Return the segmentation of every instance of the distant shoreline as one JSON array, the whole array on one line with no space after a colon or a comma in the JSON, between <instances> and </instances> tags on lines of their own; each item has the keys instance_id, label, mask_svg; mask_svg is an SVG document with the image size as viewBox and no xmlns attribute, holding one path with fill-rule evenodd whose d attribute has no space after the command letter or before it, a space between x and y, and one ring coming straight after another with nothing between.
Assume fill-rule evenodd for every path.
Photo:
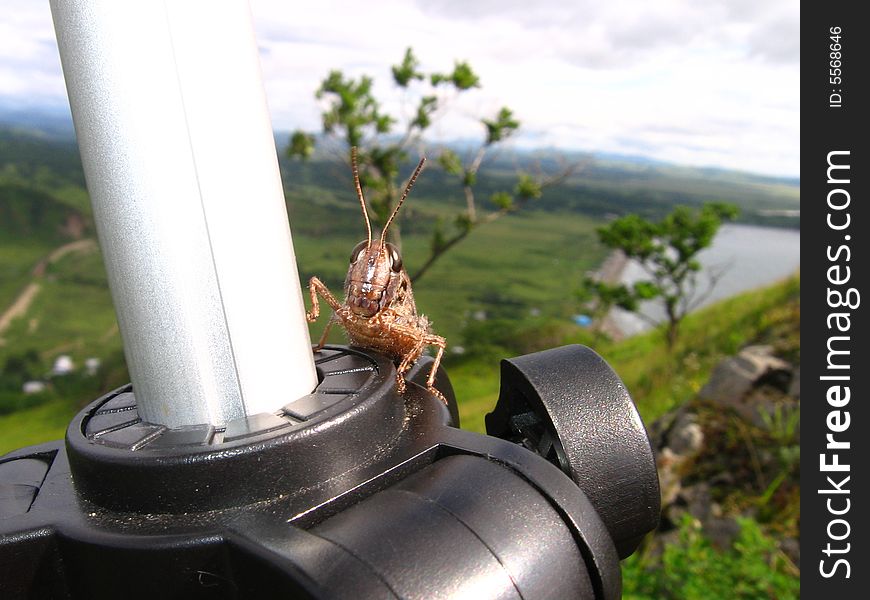
<instances>
[{"instance_id":1,"label":"distant shoreline","mask_svg":"<svg viewBox=\"0 0 870 600\"><path fill-rule=\"evenodd\" d=\"M630 261L623 251L619 250L613 250L605 259L601 264L595 274L596 279L604 283L611 284L617 284L621 282L625 271ZM601 319L600 330L613 340L618 340L622 339L626 336L613 317L613 309Z\"/></svg>"},{"instance_id":2,"label":"distant shoreline","mask_svg":"<svg viewBox=\"0 0 870 600\"><path fill-rule=\"evenodd\" d=\"M601 264L595 274L597 279L605 283L611 284L620 283L625 269L629 262L628 257L620 250L613 250Z\"/></svg>"},{"instance_id":3,"label":"distant shoreline","mask_svg":"<svg viewBox=\"0 0 870 600\"><path fill-rule=\"evenodd\" d=\"M748 290L766 286L789 276L800 268L800 232L780 228L738 223L740 224L723 224L710 247L703 250L697 257L703 267L699 273L698 290L705 290L710 281L709 273L718 271L720 275L712 292L706 298L702 306L730 297ZM661 322L666 318L660 301L644 301L639 308L646 318L640 318L636 314L615 308L605 318L603 326L606 332L616 339L633 335L649 330L649 320ZM598 271L599 277L611 284L622 283L628 285L650 278L637 262L612 254L602 263Z\"/></svg>"}]
</instances>

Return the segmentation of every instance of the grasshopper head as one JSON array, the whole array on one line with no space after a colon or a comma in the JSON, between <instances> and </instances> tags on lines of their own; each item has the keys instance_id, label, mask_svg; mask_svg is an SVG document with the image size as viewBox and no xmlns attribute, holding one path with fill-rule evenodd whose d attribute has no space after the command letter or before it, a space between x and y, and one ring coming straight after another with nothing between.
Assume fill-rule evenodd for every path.
<instances>
[{"instance_id":1,"label":"grasshopper head","mask_svg":"<svg viewBox=\"0 0 870 600\"><path fill-rule=\"evenodd\" d=\"M403 270L402 259L398 249L395 245L378 240L370 243L365 239L357 245L351 253L350 264L345 284L346 302L354 314L367 318L373 316L388 305L391 300L386 294L396 286L390 284Z\"/></svg>"},{"instance_id":2,"label":"grasshopper head","mask_svg":"<svg viewBox=\"0 0 870 600\"><path fill-rule=\"evenodd\" d=\"M351 162L357 195L365 221L367 233L367 239L361 242L353 249L350 259L350 265L345 283L346 303L356 315L367 318L374 316L392 302L400 275L403 270L401 255L397 247L385 241L388 230L425 164L425 158L420 161L408 182L401 197L386 222L379 239L373 241L370 221L360 182L357 158L357 150L354 146L351 150Z\"/></svg>"}]
</instances>

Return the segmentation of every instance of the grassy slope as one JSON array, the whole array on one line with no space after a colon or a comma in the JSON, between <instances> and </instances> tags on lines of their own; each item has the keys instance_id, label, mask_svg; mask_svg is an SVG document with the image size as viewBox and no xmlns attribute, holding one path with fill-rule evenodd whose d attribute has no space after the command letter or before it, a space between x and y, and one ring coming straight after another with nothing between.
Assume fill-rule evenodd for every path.
<instances>
[{"instance_id":1,"label":"grassy slope","mask_svg":"<svg viewBox=\"0 0 870 600\"><path fill-rule=\"evenodd\" d=\"M5 347L0 347L0 359L23 349L34 349L49 360L62 353L69 353L80 362L89 356L103 356L120 349L120 339L115 323L115 316L108 291L100 254L95 251L87 253L69 254L48 267L46 276L39 281L41 288L34 300L25 318L14 320L4 335L11 343Z\"/></svg>"},{"instance_id":2,"label":"grassy slope","mask_svg":"<svg viewBox=\"0 0 870 600\"><path fill-rule=\"evenodd\" d=\"M737 199L761 206L790 206L798 201L799 187L730 173L709 174L677 168L598 161L572 177L568 186L550 188L533 210L502 219L478 231L449 254L415 288L419 309L434 320L436 332L446 336L451 347L463 344L462 333L474 312L484 310L489 316L526 319L533 310L543 318L564 323L576 308L572 293L584 272L595 267L605 254L595 241L594 229L608 211L661 210L676 200L694 203L709 199ZM4 334L7 343L0 346L0 366L11 356L37 350L45 373L58 353L71 353L78 364L90 355L102 358L109 367L97 386L112 386L125 376L119 338L99 254L73 254L58 261L40 280L41 289L28 313ZM0 181L9 214L23 219L19 198L43 198L46 211L37 235L20 236L19 228L0 227L0 307L4 308L30 280L34 264L62 242L54 218L72 209L89 221L89 207L75 145L50 143L0 132ZM347 253L364 233L361 217L353 200L350 173L334 165L283 163L290 213L300 272L304 281L316 273L338 292L347 267ZM596 345L624 377L647 413L653 414L690 393L706 367L689 376L669 373L659 357L644 356L654 344L641 338L624 345ZM439 169L428 169L403 211L404 260L411 270L423 260L431 231L438 217L448 219L465 203L460 189ZM492 406L497 392L498 360L463 360L452 357L449 366L461 399L464 423L481 430L483 413ZM0 442L7 447L59 436L63 429L36 430L46 422L43 406L35 410L39 420L29 438L22 416L0 418ZM491 178L482 177L479 197L484 200L492 190L512 187L513 164L496 165ZM53 414L66 414L93 397L90 384L82 385ZM588 336L566 325L569 341L588 341ZM671 377L676 381L676 397L667 396ZM24 437L10 443L9 427ZM312 337L318 337L323 320L312 328ZM343 341L342 333L335 331L333 341ZM727 335L738 335L725 325Z\"/></svg>"},{"instance_id":3,"label":"grassy slope","mask_svg":"<svg viewBox=\"0 0 870 600\"><path fill-rule=\"evenodd\" d=\"M52 245L42 240L34 239L30 240L0 240L0 312L6 309L32 278L32 270L39 260L50 252Z\"/></svg>"},{"instance_id":4,"label":"grassy slope","mask_svg":"<svg viewBox=\"0 0 870 600\"><path fill-rule=\"evenodd\" d=\"M62 439L71 420L79 410L78 406L58 398L37 406L0 416L0 456L13 450L47 441Z\"/></svg>"},{"instance_id":5,"label":"grassy slope","mask_svg":"<svg viewBox=\"0 0 870 600\"><path fill-rule=\"evenodd\" d=\"M652 419L692 398L708 379L712 369L723 357L730 355L749 343L772 343L779 354L799 363L800 280L798 276L770 287L742 294L720 302L688 317L683 326L680 340L672 354L666 353L660 334L654 333L629 339L622 343L602 346L601 353L614 367L623 379L635 398L645 419Z\"/></svg>"},{"instance_id":6,"label":"grassy slope","mask_svg":"<svg viewBox=\"0 0 870 600\"><path fill-rule=\"evenodd\" d=\"M438 332L447 336L451 344L459 344L459 331L470 310L498 310L497 302L510 301L512 309L526 311L535 308L548 315L564 316L572 311L571 289L584 271L595 266L605 252L592 243L595 221L543 213L531 213L520 217L506 218L482 230L445 258L415 290L419 307L434 320ZM78 365L91 355L106 360L120 353L121 344L99 254L95 252L88 254L70 254L51 266L41 281L41 288L25 318L17 319L4 334L7 344L0 347L0 366L9 357L32 349L38 352L47 371L55 357L62 353L70 354ZM323 274L335 290L339 290L348 259L345 255L356 241L356 237L327 241L308 235L295 235L300 272ZM25 413L0 418L0 452L62 435L64 423L60 421L47 429L44 422L45 406L33 408L34 422L32 435L27 434ZM425 241L422 235L407 237L406 261L420 260ZM511 273L504 285L494 288L490 278L481 278L478 274L495 272ZM77 406L91 398L66 397L68 406ZM318 339L324 318L312 327L312 339ZM342 343L344 335L336 329L333 340ZM111 375L107 387L123 383ZM460 392L462 397L478 394L472 389ZM13 427L19 430L14 438L6 433Z\"/></svg>"},{"instance_id":7,"label":"grassy slope","mask_svg":"<svg viewBox=\"0 0 870 600\"><path fill-rule=\"evenodd\" d=\"M549 316L566 317L577 309L572 293L585 272L596 267L606 254L596 241L594 229L601 222L585 217L536 211L504 218L479 230L439 261L414 289L418 309L433 320L436 331L455 344L462 326L471 313L482 309L490 313L507 308L528 314L532 309ZM301 276L306 283L311 274L322 278L336 294L340 294L348 263L348 253L365 233L361 221L359 227L364 233L329 239L293 234ZM428 241L422 233L403 237L403 258L410 271L423 261ZM322 323L312 328L312 336L319 336ZM342 333L336 332L332 341L343 341ZM494 277L496 272L505 276Z\"/></svg>"},{"instance_id":8,"label":"grassy slope","mask_svg":"<svg viewBox=\"0 0 870 600\"><path fill-rule=\"evenodd\" d=\"M715 304L689 316L684 323L682 338L671 355L666 351L660 332L652 332L619 342L593 343L587 334L580 333L563 341L592 345L611 365L623 380L637 403L644 421L648 423L668 410L692 398L707 380L714 366L723 358L750 343L772 343L781 355L799 362L800 280L799 276L763 289L751 291ZM450 376L460 402L460 414L463 428L484 431L483 417L494 406L498 393L498 365L494 362L464 361L450 366Z\"/></svg>"},{"instance_id":9,"label":"grassy slope","mask_svg":"<svg viewBox=\"0 0 870 600\"><path fill-rule=\"evenodd\" d=\"M717 362L746 344L755 342L774 343L780 353L794 360L799 360L800 278L796 277L765 289L749 292L711 306L687 318L682 339L672 355L664 351L661 335L653 332L617 343L606 342L594 345L595 349L607 359L626 384L638 404L642 417L648 423L667 410L690 399L704 383ZM498 364L496 360L453 360L448 368L460 405L463 428L484 431L483 416L494 407L498 392ZM60 437L77 404L89 400L84 397L77 403L57 401L0 418L0 453L25 445ZM121 345L116 332L111 331L111 311L106 298L89 312L92 318L78 317L80 330L74 335L68 332L50 336L39 347L53 349L64 348L74 353L88 349L88 355L116 354ZM68 293L62 282L55 282L56 289L41 298L47 310L54 303L59 309L67 305ZM592 343L585 333L576 333L564 342ZM79 303L95 302L95 297L79 296ZM116 373L109 385L117 384L124 375Z\"/></svg>"},{"instance_id":10,"label":"grassy slope","mask_svg":"<svg viewBox=\"0 0 870 600\"><path fill-rule=\"evenodd\" d=\"M42 190L35 184L24 182L18 177L8 177L0 173L0 312L6 308L31 279L33 267L55 247L72 240L61 232L61 228L68 216L79 212L65 201L67 191L72 198L78 195L64 186L64 192L58 194Z\"/></svg>"},{"instance_id":11,"label":"grassy slope","mask_svg":"<svg viewBox=\"0 0 870 600\"><path fill-rule=\"evenodd\" d=\"M46 374L57 355L68 353L80 367L88 357L99 357L104 365L97 375L89 377L83 375L66 377L56 381L47 393L34 397L19 397L15 402L20 406L33 405L10 414L0 414L0 454L16 448L62 437L71 418L82 406L104 392L128 381L121 353L121 343L99 253L93 252L68 255L49 266L45 277L39 280L40 289L25 317L15 320L3 336L7 343L0 346L0 366L8 359L33 349L39 355L41 372ZM0 394L16 394L9 389Z\"/></svg>"}]
</instances>

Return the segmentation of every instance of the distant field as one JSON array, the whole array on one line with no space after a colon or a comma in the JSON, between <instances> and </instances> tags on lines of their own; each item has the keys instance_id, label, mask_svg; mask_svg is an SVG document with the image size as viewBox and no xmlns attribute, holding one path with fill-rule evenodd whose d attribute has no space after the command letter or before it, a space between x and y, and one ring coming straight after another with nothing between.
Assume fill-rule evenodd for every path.
<instances>
[{"instance_id":1,"label":"distant field","mask_svg":"<svg viewBox=\"0 0 870 600\"><path fill-rule=\"evenodd\" d=\"M586 331L569 332L556 344L579 343L591 346L606 359L623 381L637 404L643 420L648 424L664 413L694 398L719 361L751 343L774 344L776 354L799 365L800 359L800 277L796 276L766 288L747 292L712 305L688 316L684 324L682 338L672 353L666 351L662 334L655 331L616 342L595 339ZM483 418L493 407L497 399L499 375L498 359L487 360L459 360L448 367L451 380L460 401L460 415L463 428L484 432Z\"/></svg>"},{"instance_id":2,"label":"distant field","mask_svg":"<svg viewBox=\"0 0 870 600\"><path fill-rule=\"evenodd\" d=\"M52 249L52 245L40 240L25 240L5 241L0 240L0 314L4 311L13 300L31 280L31 271L38 261Z\"/></svg>"},{"instance_id":3,"label":"distant field","mask_svg":"<svg viewBox=\"0 0 870 600\"><path fill-rule=\"evenodd\" d=\"M432 318L436 332L448 338L448 362L459 393L463 418L471 428L482 428L482 416L496 399L498 356L543 340L552 345L562 339L579 340L584 334L569 320L580 308L573 294L585 272L596 268L607 252L596 241L595 228L614 215L635 212L657 216L677 203L698 204L709 199L732 201L744 206L744 218L755 219L759 209L799 208L799 187L792 182L743 174L656 165L593 160L520 213L509 215L479 229L441 259L414 288L419 310ZM6 448L62 435L62 426L79 406L127 379L120 339L99 252L73 252L34 275L33 267L53 250L76 237L62 226L73 216L83 229L76 235L94 237L80 163L73 143L48 141L0 130L0 314L33 281L40 285L24 317L14 320L0 338L0 436ZM349 170L337 164L287 162L281 162L299 271L304 284L315 274L340 295L351 249L364 235L364 223L355 199ZM401 214L404 262L412 273L425 260L431 232L440 219L447 231L464 200L458 184L435 166L425 170ZM20 395L21 378L45 378L58 354L69 354L79 366L88 356L102 359L104 367L96 377L57 383L44 395L31 398ZM515 166L531 168L535 160L517 155L493 161L478 187L479 210L487 212L490 192L512 188ZM452 354L460 346L474 346L478 357ZM316 341L325 322L325 316L310 329ZM341 331L334 330L332 342L345 341ZM32 429L25 425L28 413L35 420ZM515 338L486 343L500 335ZM245 198L239 198L239 210L244 210ZM28 409L11 415L20 405Z\"/></svg>"},{"instance_id":4,"label":"distant field","mask_svg":"<svg viewBox=\"0 0 870 600\"><path fill-rule=\"evenodd\" d=\"M765 289L749 292L713 305L688 317L684 327L684 336L672 355L665 351L660 333L652 332L616 343L593 339L589 333L578 328L566 328L563 338L551 344L582 343L593 346L611 365L629 389L646 423L651 423L656 417L694 397L718 361L750 343L775 343L777 354L798 363L800 359L800 280L798 276ZM449 361L447 366L459 403L462 428L484 432L484 415L493 409L498 395L499 377L498 357L457 357ZM62 437L69 421L79 404L57 398L48 403L7 415L0 415L0 454L22 446ZM78 401L84 403L96 397L95 391L92 395Z\"/></svg>"},{"instance_id":5,"label":"distant field","mask_svg":"<svg viewBox=\"0 0 870 600\"><path fill-rule=\"evenodd\" d=\"M504 218L477 231L433 267L414 289L418 309L432 319L438 332L455 344L463 325L481 311L489 316L506 313L519 317L538 314L567 319L579 309L573 294L585 272L596 268L607 253L596 241L594 229L601 221L577 215L532 212ZM301 275L306 282L312 274L321 277L335 292L340 292L347 269L350 250L365 234L361 223L358 235L326 239L294 234L294 242ZM421 235L403 236L403 259L410 271L423 262L428 239ZM320 336L321 324L315 324L312 335ZM338 342L344 338L336 332L333 339Z\"/></svg>"},{"instance_id":6,"label":"distant field","mask_svg":"<svg viewBox=\"0 0 870 600\"><path fill-rule=\"evenodd\" d=\"M635 163L577 157L578 170L559 184L548 188L543 197L534 205L544 211L577 213L600 218L632 212L654 217L662 216L676 204L696 206L709 201L724 201L737 204L741 210L740 222L799 228L799 218L763 216L766 210L800 210L800 186L796 181L727 171L645 163ZM321 162L303 163L281 160L286 190L291 198L343 206L354 199L349 168L333 163ZM485 206L490 193L512 189L517 171L538 172L554 172L561 167L552 160L541 160L533 155L507 155L484 165L479 179L477 198ZM463 205L464 199L456 181L434 166L426 169L415 187L412 198L427 204L429 211L444 213ZM404 169L409 173L412 167L409 163Z\"/></svg>"}]
</instances>

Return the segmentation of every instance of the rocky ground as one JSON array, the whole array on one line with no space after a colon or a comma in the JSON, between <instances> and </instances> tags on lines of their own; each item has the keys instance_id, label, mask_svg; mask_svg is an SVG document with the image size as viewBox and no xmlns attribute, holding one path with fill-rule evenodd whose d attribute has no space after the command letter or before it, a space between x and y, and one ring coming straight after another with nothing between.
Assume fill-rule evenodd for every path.
<instances>
[{"instance_id":1,"label":"rocky ground","mask_svg":"<svg viewBox=\"0 0 870 600\"><path fill-rule=\"evenodd\" d=\"M799 471L800 367L776 356L772 346L749 346L719 364L695 400L665 415L649 426L651 438L656 455L662 492L662 524L652 543L659 548L678 534L676 529L686 512L697 520L713 544L723 549L731 546L740 530L737 517L749 516L761 523L779 540L780 548L795 565L799 565Z\"/></svg>"}]
</instances>

